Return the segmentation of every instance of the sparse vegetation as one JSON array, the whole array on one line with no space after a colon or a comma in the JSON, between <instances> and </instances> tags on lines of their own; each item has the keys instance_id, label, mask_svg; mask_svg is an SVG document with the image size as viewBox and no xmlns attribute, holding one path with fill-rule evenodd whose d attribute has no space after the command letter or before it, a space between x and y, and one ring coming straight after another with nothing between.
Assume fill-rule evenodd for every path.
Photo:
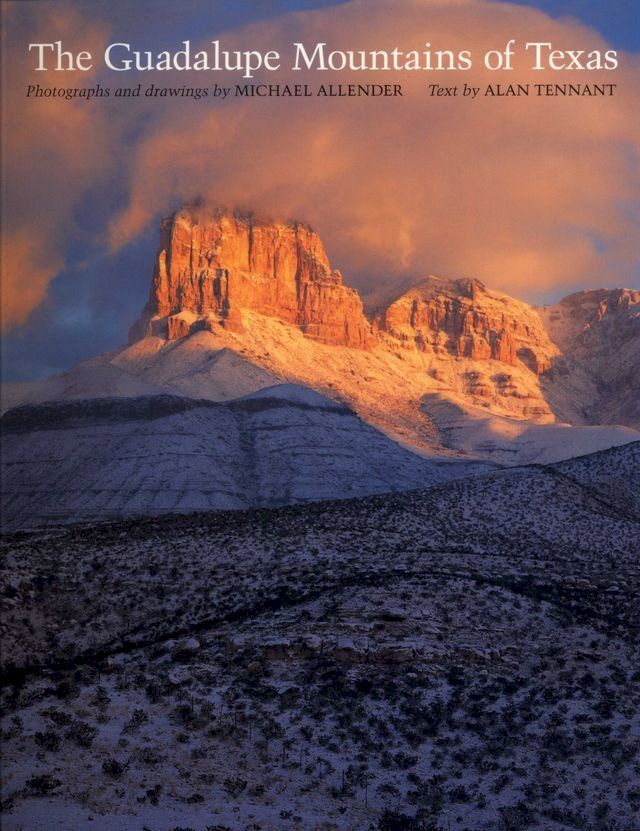
<instances>
[{"instance_id":1,"label":"sparse vegetation","mask_svg":"<svg viewBox=\"0 0 640 831\"><path fill-rule=\"evenodd\" d=\"M36 799L63 800L94 810L178 812L184 826L203 831L203 810L210 829L374 829L378 831L537 831L627 831L640 810L640 657L634 623L638 610L638 520L567 480L535 474L526 481L515 474L414 494L246 514L208 515L75 528L8 538L3 558L16 590L5 595L9 683L3 691L4 808L17 828ZM620 450L612 463L624 469Z\"/></svg>"}]
</instances>

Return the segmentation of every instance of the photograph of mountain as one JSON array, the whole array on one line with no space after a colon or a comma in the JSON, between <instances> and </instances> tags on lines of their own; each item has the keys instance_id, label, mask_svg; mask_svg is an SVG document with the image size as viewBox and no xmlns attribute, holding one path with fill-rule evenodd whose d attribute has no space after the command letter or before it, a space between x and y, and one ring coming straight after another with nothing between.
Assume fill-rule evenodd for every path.
<instances>
[{"instance_id":1,"label":"photograph of mountain","mask_svg":"<svg viewBox=\"0 0 640 831\"><path fill-rule=\"evenodd\" d=\"M1 651L2 829L22 831L640 831L640 123L640 17L632 0L279 0L235 3L228 0L2 0L2 124Z\"/></svg>"}]
</instances>

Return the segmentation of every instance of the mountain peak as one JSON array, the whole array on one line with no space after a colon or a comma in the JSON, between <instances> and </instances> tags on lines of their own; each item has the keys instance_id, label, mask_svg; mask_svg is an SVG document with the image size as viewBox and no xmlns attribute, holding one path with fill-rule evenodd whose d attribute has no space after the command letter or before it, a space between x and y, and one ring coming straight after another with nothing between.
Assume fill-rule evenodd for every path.
<instances>
[{"instance_id":1,"label":"mountain peak","mask_svg":"<svg viewBox=\"0 0 640 831\"><path fill-rule=\"evenodd\" d=\"M560 388L569 369L564 355L579 355L583 364L591 354L609 355L608 345L616 345L620 374L613 379L620 387L636 390L632 379L637 355L640 293L625 289L603 289L574 293L555 306L538 309L487 287L476 278L446 278L428 275L384 298L373 321L366 317L358 291L345 285L340 272L332 268L320 237L307 223L296 220L282 221L195 201L162 221L149 301L130 335L133 343L150 334L172 342L200 331L202 336L212 333L234 349L240 333L244 351L251 340L251 329L278 323L297 328L311 342L372 352L372 348L398 361L412 354L434 380L470 394L485 408L494 401L511 412L523 410L547 417L550 411L539 386ZM569 419L601 420L593 406L567 409L562 402L575 393L563 387L554 406ZM633 393L614 410L624 412L626 422L635 424L637 407ZM604 361L593 368L593 378L609 379L612 373ZM581 376L580 389L589 387L588 399L596 400L592 382ZM285 358L275 375L285 377L291 360ZM259 348L256 355L269 372L274 358L265 361ZM348 364L356 358L343 356Z\"/></svg>"},{"instance_id":2,"label":"mountain peak","mask_svg":"<svg viewBox=\"0 0 640 831\"><path fill-rule=\"evenodd\" d=\"M640 303L640 290L636 290L627 288L597 288L578 291L564 297L560 302L565 306L580 307L594 307L604 305L611 311L621 307L627 308L632 305Z\"/></svg>"},{"instance_id":3,"label":"mountain peak","mask_svg":"<svg viewBox=\"0 0 640 831\"><path fill-rule=\"evenodd\" d=\"M508 296L488 289L481 281L471 278L449 279L429 275L420 280L393 301L377 318L378 327L406 342L412 342L421 350L433 349L441 354L448 353L456 357L477 360L497 360L515 366L521 361L536 374L545 373L558 349L550 340L536 311L526 304Z\"/></svg>"},{"instance_id":4,"label":"mountain peak","mask_svg":"<svg viewBox=\"0 0 640 831\"><path fill-rule=\"evenodd\" d=\"M340 272L332 269L320 238L307 224L298 221L280 222L258 217L251 213L227 210L202 204L191 204L165 219L161 225L159 250L157 254L149 300L141 317L131 330L130 338L133 342L149 334L157 334L172 340L202 329L228 328L233 331L242 331L242 309L252 310L299 326L308 337L326 343L364 348L373 341L372 329L364 314L361 300L357 292L343 284Z\"/></svg>"},{"instance_id":5,"label":"mountain peak","mask_svg":"<svg viewBox=\"0 0 640 831\"><path fill-rule=\"evenodd\" d=\"M434 275L428 275L422 277L410 288L404 294L416 293L424 297L430 296L436 294L446 294L466 297L473 300L479 298L482 294L487 292L486 285L476 278L454 278L450 279L441 277Z\"/></svg>"}]
</instances>

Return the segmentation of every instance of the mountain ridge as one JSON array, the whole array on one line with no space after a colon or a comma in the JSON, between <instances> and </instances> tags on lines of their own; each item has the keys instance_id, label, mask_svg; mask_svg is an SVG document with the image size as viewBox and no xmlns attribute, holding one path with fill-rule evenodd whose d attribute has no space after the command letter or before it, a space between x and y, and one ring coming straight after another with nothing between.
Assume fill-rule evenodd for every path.
<instances>
[{"instance_id":1,"label":"mountain ridge","mask_svg":"<svg viewBox=\"0 0 640 831\"><path fill-rule=\"evenodd\" d=\"M298 328L309 339L329 345L373 352L385 346L423 353L426 372L479 406L495 414L537 420L556 418L584 424L603 422L640 426L640 405L621 402L621 415L596 403L607 383L607 344L631 343L629 363L640 357L640 293L628 289L598 290L574 293L557 304L540 309L488 288L477 279L422 277L399 292L369 320L358 292L344 284L341 272L332 269L320 237L306 224L295 221L275 222L252 215L199 205L184 208L163 221L149 302L132 331L131 343L151 334L175 341L201 330L217 333L224 329L244 335L247 313L254 312ZM580 365L590 362L597 378L585 377ZM479 363L456 372L456 359ZM554 402L564 394L576 401L573 407ZM538 386L528 373L542 380ZM570 386L576 378L579 390ZM598 327L608 334L598 336ZM512 368L499 371L502 364Z\"/></svg>"},{"instance_id":2,"label":"mountain ridge","mask_svg":"<svg viewBox=\"0 0 640 831\"><path fill-rule=\"evenodd\" d=\"M562 458L563 445L586 453L640 437L640 292L626 289L580 291L551 306L537 308L488 288L478 280L423 277L399 291L369 319L357 291L345 285L340 272L332 268L319 236L305 222L273 222L251 214L198 205L185 207L163 221L148 303L131 331L131 344L37 385L3 390L6 405L69 398L174 394L223 402L281 383L300 384L342 403L399 443L419 453L460 455L513 464L534 460L539 449L546 462Z\"/></svg>"},{"instance_id":3,"label":"mountain ridge","mask_svg":"<svg viewBox=\"0 0 640 831\"><path fill-rule=\"evenodd\" d=\"M441 482L472 471L446 469L403 448L356 415L352 410L311 390L293 385L277 385L225 403L169 395L53 402L16 408L2 416L2 511L4 531L50 523L209 510L242 509L408 490Z\"/></svg>"}]
</instances>

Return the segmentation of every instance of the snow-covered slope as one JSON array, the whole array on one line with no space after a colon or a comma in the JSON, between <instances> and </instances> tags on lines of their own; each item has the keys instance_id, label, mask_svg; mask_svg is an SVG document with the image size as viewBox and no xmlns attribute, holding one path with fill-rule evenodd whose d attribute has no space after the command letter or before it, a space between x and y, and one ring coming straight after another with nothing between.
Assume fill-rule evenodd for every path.
<instances>
[{"instance_id":1,"label":"snow-covered slope","mask_svg":"<svg viewBox=\"0 0 640 831\"><path fill-rule=\"evenodd\" d=\"M640 291L625 289L602 289L574 293L554 305L541 308L539 313L551 337L561 350L562 358L545 380L543 386L548 400L560 411L564 408L564 417L572 420L580 416L592 423L621 423L640 428Z\"/></svg>"},{"instance_id":2,"label":"snow-covered slope","mask_svg":"<svg viewBox=\"0 0 640 831\"><path fill-rule=\"evenodd\" d=\"M355 410L360 417L410 449L432 457L457 454L507 464L546 463L597 451L640 438L640 433L632 428L612 425L572 425L556 420L552 414L537 412L541 381L527 369L516 370L523 376L519 386L513 386L513 367L507 380L504 366L496 361L480 362L465 358L454 359L455 373L444 378L442 366L436 371L433 358L388 339L368 351L318 343L305 337L297 328L257 313L244 312L245 331L241 334L225 330L201 331L174 341L150 336L120 351L94 359L71 371L7 397L31 403L82 397L93 398L147 394L160 391L200 399L224 402L285 381L312 389ZM504 393L502 403L491 405L482 385L489 372ZM508 409L510 399L518 404L515 410ZM530 417L522 416L529 405Z\"/></svg>"},{"instance_id":3,"label":"snow-covered slope","mask_svg":"<svg viewBox=\"0 0 640 831\"><path fill-rule=\"evenodd\" d=\"M610 504L615 505L623 512L640 520L640 443L636 442L630 445L613 448L611 450L572 459L554 465L556 471L587 488Z\"/></svg>"},{"instance_id":4,"label":"snow-covered slope","mask_svg":"<svg viewBox=\"0 0 640 831\"><path fill-rule=\"evenodd\" d=\"M2 384L2 412L22 404L33 404L52 401L114 397L131 397L166 393L213 400L229 400L279 382L278 377L245 359L239 354L226 348L215 348L206 332L196 336L168 344L164 339L150 337L127 348L93 358L68 371L39 382Z\"/></svg>"},{"instance_id":5,"label":"snow-covered slope","mask_svg":"<svg viewBox=\"0 0 640 831\"><path fill-rule=\"evenodd\" d=\"M147 338L130 346L113 357L113 363L120 369L135 377L171 389L174 393L195 398L207 398L214 401L230 400L276 384L282 380L279 375L245 358L241 347L234 350L212 340L209 333L201 332L192 337L169 343L162 338Z\"/></svg>"},{"instance_id":6,"label":"snow-covered slope","mask_svg":"<svg viewBox=\"0 0 640 831\"><path fill-rule=\"evenodd\" d=\"M85 362L70 370L42 381L29 383L7 383L2 385L1 400L3 412L20 405L53 401L113 397L131 397L145 395L163 394L169 391L161 385L136 376L111 362L111 353Z\"/></svg>"},{"instance_id":7,"label":"snow-covered slope","mask_svg":"<svg viewBox=\"0 0 640 831\"><path fill-rule=\"evenodd\" d=\"M7 412L2 419L3 513L5 527L13 528L42 522L286 504L300 501L339 498L424 487L451 477L438 466L406 450L357 417L351 410L311 390L292 385L281 385L225 404L170 396L90 400L27 406Z\"/></svg>"},{"instance_id":8,"label":"snow-covered slope","mask_svg":"<svg viewBox=\"0 0 640 831\"><path fill-rule=\"evenodd\" d=\"M637 828L640 709L638 618L640 599L640 517L619 499L621 477L640 493L640 443L557 465L512 469L414 492L256 511L175 516L39 531L3 539L2 654L7 670L2 702L4 827L11 831L139 831L149 829L298 831L420 829L439 831L630 831Z\"/></svg>"},{"instance_id":9,"label":"snow-covered slope","mask_svg":"<svg viewBox=\"0 0 640 831\"><path fill-rule=\"evenodd\" d=\"M479 408L463 407L455 397L432 394L423 398L423 405L438 428L444 445L503 465L547 464L588 454L640 440L640 431L629 427L604 425L584 425L574 426L564 423L531 423L524 420L489 414Z\"/></svg>"}]
</instances>

